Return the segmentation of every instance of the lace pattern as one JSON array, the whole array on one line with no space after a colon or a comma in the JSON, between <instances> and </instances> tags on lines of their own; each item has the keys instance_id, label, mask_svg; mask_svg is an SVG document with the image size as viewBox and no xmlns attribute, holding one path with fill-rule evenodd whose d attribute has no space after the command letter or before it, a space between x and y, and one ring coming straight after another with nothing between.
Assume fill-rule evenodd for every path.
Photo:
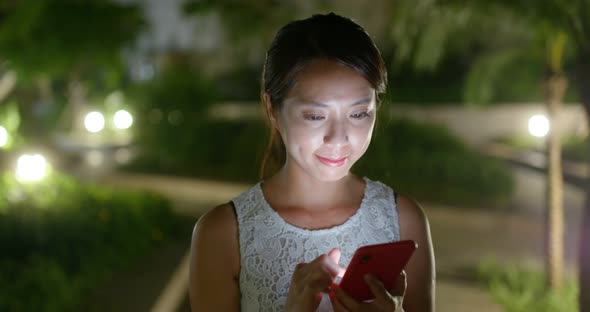
<instances>
[{"instance_id":1,"label":"lace pattern","mask_svg":"<svg viewBox=\"0 0 590 312\"><path fill-rule=\"evenodd\" d=\"M393 192L387 185L365 178L366 185L364 196L358 211L342 224L327 229L309 230L297 227L286 222L265 200L260 182L232 200L236 211L239 230L240 266L241 311L282 311L285 304L292 274L297 263L310 261L338 246L342 253L340 264L347 267L355 250L360 246L396 241L400 240L398 217ZM324 295L317 311L333 311L332 306L328 296Z\"/></svg>"}]
</instances>

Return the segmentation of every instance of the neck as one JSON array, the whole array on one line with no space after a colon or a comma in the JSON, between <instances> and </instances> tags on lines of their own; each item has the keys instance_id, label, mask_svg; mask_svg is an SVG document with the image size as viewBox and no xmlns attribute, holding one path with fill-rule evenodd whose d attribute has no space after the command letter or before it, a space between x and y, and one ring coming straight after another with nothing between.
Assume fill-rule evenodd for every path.
<instances>
[{"instance_id":1,"label":"neck","mask_svg":"<svg viewBox=\"0 0 590 312\"><path fill-rule=\"evenodd\" d=\"M354 183L358 182L357 178L350 173L338 180L334 181L321 181L310 175L300 168L295 164L286 163L276 175L269 179L268 183L272 184L271 188L275 189L277 194L281 194L281 202L290 207L314 207L313 210L329 209L338 203L347 201L354 192Z\"/></svg>"}]
</instances>

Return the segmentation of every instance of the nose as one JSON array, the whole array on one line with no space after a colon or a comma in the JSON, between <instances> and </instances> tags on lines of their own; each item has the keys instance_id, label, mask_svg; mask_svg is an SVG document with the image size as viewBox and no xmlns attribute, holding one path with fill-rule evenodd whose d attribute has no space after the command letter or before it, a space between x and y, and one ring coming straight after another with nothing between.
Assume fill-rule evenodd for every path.
<instances>
[{"instance_id":1,"label":"nose","mask_svg":"<svg viewBox=\"0 0 590 312\"><path fill-rule=\"evenodd\" d=\"M348 130L345 124L342 121L334 120L329 123L326 132L324 136L324 143L331 145L343 145L348 144Z\"/></svg>"}]
</instances>

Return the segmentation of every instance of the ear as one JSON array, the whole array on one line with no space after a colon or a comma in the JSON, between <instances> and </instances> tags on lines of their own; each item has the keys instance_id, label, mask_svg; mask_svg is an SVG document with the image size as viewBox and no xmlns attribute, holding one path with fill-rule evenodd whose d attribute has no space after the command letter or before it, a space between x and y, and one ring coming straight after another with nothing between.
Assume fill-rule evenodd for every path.
<instances>
[{"instance_id":1,"label":"ear","mask_svg":"<svg viewBox=\"0 0 590 312\"><path fill-rule=\"evenodd\" d=\"M276 114L278 113L273 109L271 101L270 96L267 92L263 92L262 99L267 115L270 120L272 127L276 128L278 130L279 128Z\"/></svg>"}]
</instances>

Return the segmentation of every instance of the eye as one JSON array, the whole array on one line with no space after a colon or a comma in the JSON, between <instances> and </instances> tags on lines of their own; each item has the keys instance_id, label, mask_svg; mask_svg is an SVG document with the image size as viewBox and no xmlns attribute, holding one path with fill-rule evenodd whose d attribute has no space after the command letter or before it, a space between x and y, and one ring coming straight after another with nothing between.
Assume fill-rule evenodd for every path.
<instances>
[{"instance_id":1,"label":"eye","mask_svg":"<svg viewBox=\"0 0 590 312\"><path fill-rule=\"evenodd\" d=\"M352 118L359 119L363 119L371 116L370 115L368 112L360 112L358 113L354 113L350 115Z\"/></svg>"},{"instance_id":2,"label":"eye","mask_svg":"<svg viewBox=\"0 0 590 312\"><path fill-rule=\"evenodd\" d=\"M308 120L315 121L323 120L324 118L323 116L319 115L309 114L305 114L304 117L304 119Z\"/></svg>"}]
</instances>

